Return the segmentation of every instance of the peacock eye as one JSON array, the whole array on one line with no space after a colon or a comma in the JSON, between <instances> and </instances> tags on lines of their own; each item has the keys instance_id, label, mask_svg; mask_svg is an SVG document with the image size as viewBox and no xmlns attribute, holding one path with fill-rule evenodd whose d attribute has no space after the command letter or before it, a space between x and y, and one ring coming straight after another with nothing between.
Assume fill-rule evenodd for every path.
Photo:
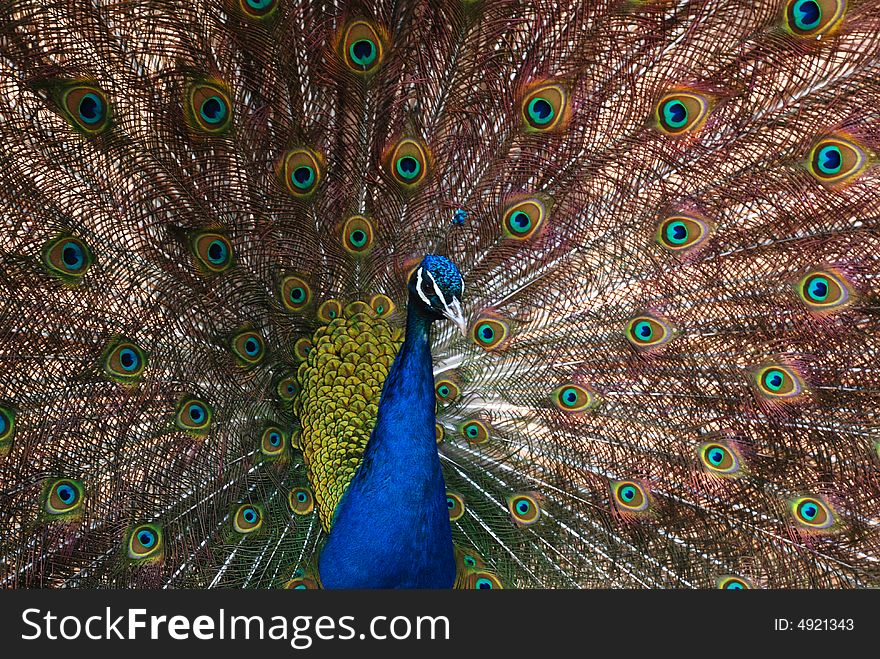
<instances>
[{"instance_id":1,"label":"peacock eye","mask_svg":"<svg viewBox=\"0 0 880 659\"><path fill-rule=\"evenodd\" d=\"M694 92L681 91L668 94L662 98L656 107L656 117L660 129L668 135L677 136L696 130L703 122L708 115L709 105L709 100L705 97Z\"/></svg>"},{"instance_id":2,"label":"peacock eye","mask_svg":"<svg viewBox=\"0 0 880 659\"><path fill-rule=\"evenodd\" d=\"M486 318L480 318L473 324L471 332L472 339L477 345L486 350L492 350L501 346L507 338L509 333L509 329L506 323L498 319Z\"/></svg>"},{"instance_id":3,"label":"peacock eye","mask_svg":"<svg viewBox=\"0 0 880 659\"><path fill-rule=\"evenodd\" d=\"M811 174L822 183L829 185L841 183L854 178L865 169L867 162L867 153L861 146L853 141L839 137L830 137L821 140L814 145L810 153L808 167Z\"/></svg>"},{"instance_id":4,"label":"peacock eye","mask_svg":"<svg viewBox=\"0 0 880 659\"><path fill-rule=\"evenodd\" d=\"M834 526L836 522L835 514L829 505L817 497L798 497L788 504L795 521L800 527L810 531L820 531L827 530Z\"/></svg>"},{"instance_id":5,"label":"peacock eye","mask_svg":"<svg viewBox=\"0 0 880 659\"><path fill-rule=\"evenodd\" d=\"M227 237L219 233L213 232L200 232L191 239L191 249L197 266L206 274L216 274L226 270L232 265L232 247Z\"/></svg>"},{"instance_id":6,"label":"peacock eye","mask_svg":"<svg viewBox=\"0 0 880 659\"><path fill-rule=\"evenodd\" d=\"M460 392L459 388L456 383L448 379L440 379L435 382L435 393L437 400L446 403L452 402L454 400L459 396Z\"/></svg>"},{"instance_id":7,"label":"peacock eye","mask_svg":"<svg viewBox=\"0 0 880 659\"><path fill-rule=\"evenodd\" d=\"M284 453L286 446L284 434L278 426L267 426L263 431L261 435L260 447L263 454L268 457L275 457Z\"/></svg>"},{"instance_id":8,"label":"peacock eye","mask_svg":"<svg viewBox=\"0 0 880 659\"><path fill-rule=\"evenodd\" d=\"M348 68L357 73L363 74L372 72L381 64L384 54L383 41L381 37L379 28L365 21L355 21L346 28L340 45L342 58Z\"/></svg>"},{"instance_id":9,"label":"peacock eye","mask_svg":"<svg viewBox=\"0 0 880 659\"><path fill-rule=\"evenodd\" d=\"M700 445L698 451L699 458L708 471L719 475L730 476L737 474L740 471L741 465L739 456L735 450L725 443L718 441L709 441Z\"/></svg>"},{"instance_id":10,"label":"peacock eye","mask_svg":"<svg viewBox=\"0 0 880 659\"><path fill-rule=\"evenodd\" d=\"M445 432L443 426L439 423L435 423L435 436L436 444L441 444L444 438Z\"/></svg>"},{"instance_id":11,"label":"peacock eye","mask_svg":"<svg viewBox=\"0 0 880 659\"><path fill-rule=\"evenodd\" d=\"M81 507L83 496L83 487L81 483L77 481L69 479L62 479L49 483L45 497L44 510L51 515L66 515L72 513Z\"/></svg>"},{"instance_id":12,"label":"peacock eye","mask_svg":"<svg viewBox=\"0 0 880 659\"><path fill-rule=\"evenodd\" d=\"M306 360L313 347L312 341L308 338L302 337L295 342L294 347L294 353L299 360L304 361Z\"/></svg>"},{"instance_id":13,"label":"peacock eye","mask_svg":"<svg viewBox=\"0 0 880 659\"><path fill-rule=\"evenodd\" d=\"M546 216L546 209L543 203L536 199L526 199L513 204L505 210L502 220L502 226L503 232L506 237L518 240L524 240L530 238L541 228Z\"/></svg>"},{"instance_id":14,"label":"peacock eye","mask_svg":"<svg viewBox=\"0 0 880 659\"><path fill-rule=\"evenodd\" d=\"M463 497L455 492L447 491L446 496L447 506L449 513L449 517L450 521L456 521L464 515L465 509L465 505Z\"/></svg>"},{"instance_id":15,"label":"peacock eye","mask_svg":"<svg viewBox=\"0 0 880 659\"><path fill-rule=\"evenodd\" d=\"M5 455L9 450L15 434L15 414L12 409L5 407L0 407L0 456Z\"/></svg>"},{"instance_id":16,"label":"peacock eye","mask_svg":"<svg viewBox=\"0 0 880 659\"><path fill-rule=\"evenodd\" d=\"M637 513L646 511L650 504L650 498L642 486L633 481L612 481L611 488L614 503L618 510L629 513Z\"/></svg>"},{"instance_id":17,"label":"peacock eye","mask_svg":"<svg viewBox=\"0 0 880 659\"><path fill-rule=\"evenodd\" d=\"M306 281L300 277L292 275L284 276L280 285L280 292L281 302L287 311L298 312L305 308L311 300L312 293L310 287Z\"/></svg>"},{"instance_id":18,"label":"peacock eye","mask_svg":"<svg viewBox=\"0 0 880 659\"><path fill-rule=\"evenodd\" d=\"M273 14L278 5L277 0L241 0L241 7L245 14L254 19L265 19Z\"/></svg>"},{"instance_id":19,"label":"peacock eye","mask_svg":"<svg viewBox=\"0 0 880 659\"><path fill-rule=\"evenodd\" d=\"M291 374L283 377L277 381L276 391L280 399L285 402L293 401L299 392L299 387L297 378L295 374Z\"/></svg>"},{"instance_id":20,"label":"peacock eye","mask_svg":"<svg viewBox=\"0 0 880 659\"><path fill-rule=\"evenodd\" d=\"M147 524L136 527L130 531L128 545L128 557L134 560L141 561L148 559L157 559L162 550L162 535L161 530L157 525Z\"/></svg>"},{"instance_id":21,"label":"peacock eye","mask_svg":"<svg viewBox=\"0 0 880 659\"><path fill-rule=\"evenodd\" d=\"M716 584L718 589L727 589L734 590L751 589L752 587L748 581L739 577L731 575L725 575L717 579Z\"/></svg>"},{"instance_id":22,"label":"peacock eye","mask_svg":"<svg viewBox=\"0 0 880 659\"><path fill-rule=\"evenodd\" d=\"M84 242L71 236L62 236L47 242L43 249L42 256L42 261L49 273L70 284L77 284L90 268L93 262L93 257L91 252Z\"/></svg>"},{"instance_id":23,"label":"peacock eye","mask_svg":"<svg viewBox=\"0 0 880 659\"><path fill-rule=\"evenodd\" d=\"M329 299L321 304L318 309L317 315L320 320L326 323L328 323L341 316L342 310L342 305L337 299Z\"/></svg>"},{"instance_id":24,"label":"peacock eye","mask_svg":"<svg viewBox=\"0 0 880 659\"><path fill-rule=\"evenodd\" d=\"M467 582L468 589L502 589L503 587L498 577L491 573L486 571L477 571L469 575Z\"/></svg>"},{"instance_id":25,"label":"peacock eye","mask_svg":"<svg viewBox=\"0 0 880 659\"><path fill-rule=\"evenodd\" d=\"M548 132L560 127L567 113L568 94L561 85L552 83L545 83L533 88L524 98L522 102L522 113L526 130L536 132Z\"/></svg>"},{"instance_id":26,"label":"peacock eye","mask_svg":"<svg viewBox=\"0 0 880 659\"><path fill-rule=\"evenodd\" d=\"M67 89L62 98L64 110L72 126L80 132L90 135L98 134L110 126L110 106L104 93L96 87L88 85L76 85Z\"/></svg>"},{"instance_id":27,"label":"peacock eye","mask_svg":"<svg viewBox=\"0 0 880 659\"><path fill-rule=\"evenodd\" d=\"M817 311L828 311L843 306L848 302L850 295L849 287L842 277L827 271L814 271L805 276L798 284L797 288L799 296L809 307Z\"/></svg>"},{"instance_id":28,"label":"peacock eye","mask_svg":"<svg viewBox=\"0 0 880 659\"><path fill-rule=\"evenodd\" d=\"M484 444L488 442L490 435L488 427L482 422L478 420L470 420L463 423L461 427L461 432L469 444L478 445Z\"/></svg>"},{"instance_id":29,"label":"peacock eye","mask_svg":"<svg viewBox=\"0 0 880 659\"><path fill-rule=\"evenodd\" d=\"M379 294L380 295L374 295L370 300L370 305L377 317L385 317L391 314L394 310L395 306L392 301L388 296Z\"/></svg>"},{"instance_id":30,"label":"peacock eye","mask_svg":"<svg viewBox=\"0 0 880 659\"><path fill-rule=\"evenodd\" d=\"M413 188L422 182L427 175L429 168L428 149L422 142L406 138L397 143L392 150L389 162L389 172L393 180L406 188Z\"/></svg>"},{"instance_id":31,"label":"peacock eye","mask_svg":"<svg viewBox=\"0 0 880 659\"><path fill-rule=\"evenodd\" d=\"M760 393L769 398L784 399L796 397L802 393L803 387L801 379L794 369L786 366L778 365L770 365L759 369L755 376L757 386Z\"/></svg>"},{"instance_id":32,"label":"peacock eye","mask_svg":"<svg viewBox=\"0 0 880 659\"><path fill-rule=\"evenodd\" d=\"M177 411L175 417L175 424L179 429L199 435L207 434L212 420L212 411L208 405L202 401L194 398L184 398L178 404Z\"/></svg>"},{"instance_id":33,"label":"peacock eye","mask_svg":"<svg viewBox=\"0 0 880 659\"><path fill-rule=\"evenodd\" d=\"M104 372L111 378L122 383L133 383L143 374L146 362L145 357L140 348L131 342L123 341L111 346L104 357L103 364Z\"/></svg>"},{"instance_id":34,"label":"peacock eye","mask_svg":"<svg viewBox=\"0 0 880 659\"><path fill-rule=\"evenodd\" d=\"M705 221L696 217L688 216L673 216L665 219L659 226L657 234L657 240L665 248L675 251L682 251L695 247L704 241L709 236L709 227Z\"/></svg>"},{"instance_id":35,"label":"peacock eye","mask_svg":"<svg viewBox=\"0 0 880 659\"><path fill-rule=\"evenodd\" d=\"M233 353L242 365L247 366L252 366L258 364L264 359L266 351L264 340L261 335L254 331L246 330L235 335L231 342L231 348Z\"/></svg>"},{"instance_id":36,"label":"peacock eye","mask_svg":"<svg viewBox=\"0 0 880 659\"><path fill-rule=\"evenodd\" d=\"M306 515L310 513L314 510L314 498L312 492L307 488L293 488L289 494L288 499L289 507L291 511L298 515Z\"/></svg>"},{"instance_id":37,"label":"peacock eye","mask_svg":"<svg viewBox=\"0 0 880 659\"><path fill-rule=\"evenodd\" d=\"M553 392L551 397L555 406L561 410L568 413L577 413L582 412L595 406L597 402L596 397L589 391L583 387L572 383L568 383L558 388Z\"/></svg>"},{"instance_id":38,"label":"peacock eye","mask_svg":"<svg viewBox=\"0 0 880 659\"><path fill-rule=\"evenodd\" d=\"M791 33L798 36L813 37L828 33L836 27L842 20L846 11L846 0L787 0L784 19L786 29Z\"/></svg>"},{"instance_id":39,"label":"peacock eye","mask_svg":"<svg viewBox=\"0 0 880 659\"><path fill-rule=\"evenodd\" d=\"M517 525L524 526L532 525L539 520L541 513L541 508L536 498L532 495L523 493L510 496L507 500L507 506L513 520Z\"/></svg>"},{"instance_id":40,"label":"peacock eye","mask_svg":"<svg viewBox=\"0 0 880 659\"><path fill-rule=\"evenodd\" d=\"M355 254L363 254L368 253L373 244L373 229L371 224L368 219L362 216L353 216L346 221L343 227L342 234L343 247L350 253Z\"/></svg>"},{"instance_id":41,"label":"peacock eye","mask_svg":"<svg viewBox=\"0 0 880 659\"><path fill-rule=\"evenodd\" d=\"M263 521L263 512L260 507L252 504L243 504L238 507L233 516L233 527L236 532L247 535L255 533L261 528Z\"/></svg>"},{"instance_id":42,"label":"peacock eye","mask_svg":"<svg viewBox=\"0 0 880 659\"><path fill-rule=\"evenodd\" d=\"M665 323L654 317L644 315L638 316L630 321L627 327L626 334L627 338L633 346L640 350L645 350L653 348L666 343L672 336L671 328Z\"/></svg>"},{"instance_id":43,"label":"peacock eye","mask_svg":"<svg viewBox=\"0 0 880 659\"><path fill-rule=\"evenodd\" d=\"M310 197L317 187L322 179L323 173L321 161L316 153L308 149L301 148L290 151L285 155L281 169L283 180L287 189L294 197L302 199Z\"/></svg>"},{"instance_id":44,"label":"peacock eye","mask_svg":"<svg viewBox=\"0 0 880 659\"><path fill-rule=\"evenodd\" d=\"M211 134L220 134L225 132L231 127L233 115L229 94L224 85L218 82L198 82L190 85L187 96L186 110L185 114L189 124L194 130Z\"/></svg>"}]
</instances>

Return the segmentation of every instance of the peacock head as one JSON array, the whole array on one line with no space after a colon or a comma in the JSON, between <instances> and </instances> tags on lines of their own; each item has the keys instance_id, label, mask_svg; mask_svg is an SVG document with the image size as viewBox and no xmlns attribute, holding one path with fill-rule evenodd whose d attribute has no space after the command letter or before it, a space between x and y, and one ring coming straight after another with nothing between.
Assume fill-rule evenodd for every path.
<instances>
[{"instance_id":1,"label":"peacock head","mask_svg":"<svg viewBox=\"0 0 880 659\"><path fill-rule=\"evenodd\" d=\"M461 306L461 299L464 288L464 281L458 269L452 261L442 256L430 254L426 255L409 279L410 304L415 305L418 311L432 320L438 320L444 316L452 321L465 336L467 329Z\"/></svg>"}]
</instances>

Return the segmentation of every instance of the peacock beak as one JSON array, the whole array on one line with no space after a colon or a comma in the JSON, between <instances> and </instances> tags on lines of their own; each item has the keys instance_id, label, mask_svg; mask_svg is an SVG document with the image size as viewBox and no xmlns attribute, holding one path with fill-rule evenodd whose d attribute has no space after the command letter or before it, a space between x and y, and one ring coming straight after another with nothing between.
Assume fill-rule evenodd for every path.
<instances>
[{"instance_id":1,"label":"peacock beak","mask_svg":"<svg viewBox=\"0 0 880 659\"><path fill-rule=\"evenodd\" d=\"M459 329L463 337L467 335L467 323L465 319L459 302L457 299L453 299L452 304L444 306L443 315L455 324Z\"/></svg>"}]
</instances>

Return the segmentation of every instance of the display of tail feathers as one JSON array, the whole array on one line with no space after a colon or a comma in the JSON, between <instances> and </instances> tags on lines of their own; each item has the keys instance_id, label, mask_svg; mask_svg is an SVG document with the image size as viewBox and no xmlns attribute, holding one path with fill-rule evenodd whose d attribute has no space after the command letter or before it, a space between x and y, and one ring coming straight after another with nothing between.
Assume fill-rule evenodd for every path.
<instances>
[{"instance_id":1,"label":"display of tail feathers","mask_svg":"<svg viewBox=\"0 0 880 659\"><path fill-rule=\"evenodd\" d=\"M880 269L880 6L868 0L545 1L291 2L286 0L29 2L10 1L0 19L0 247L0 582L5 587L319 587L316 558L333 517L324 468L350 478L370 431L386 366L372 364L375 349L389 361L402 335L408 274L425 253L445 253L464 273L468 336L438 322L433 335L439 440L461 587L843 588L880 586L880 483L878 273ZM358 370L344 364L315 385L308 355L323 340L362 357ZM350 447L343 463L303 451L301 441L319 426ZM312 384L315 398L305 405L298 394Z\"/></svg>"}]
</instances>

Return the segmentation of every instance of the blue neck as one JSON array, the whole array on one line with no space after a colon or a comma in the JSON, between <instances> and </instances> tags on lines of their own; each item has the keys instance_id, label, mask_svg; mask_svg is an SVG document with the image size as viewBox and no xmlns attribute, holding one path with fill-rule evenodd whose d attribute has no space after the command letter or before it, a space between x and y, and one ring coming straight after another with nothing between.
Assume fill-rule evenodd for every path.
<instances>
[{"instance_id":1,"label":"blue neck","mask_svg":"<svg viewBox=\"0 0 880 659\"><path fill-rule=\"evenodd\" d=\"M430 327L432 320L421 314L410 299L404 343L389 372L379 402L376 424L357 472L336 510L332 530L320 556L319 569L323 585L328 588L450 588L454 582L455 566L444 481L436 446L434 385L430 347Z\"/></svg>"}]
</instances>

